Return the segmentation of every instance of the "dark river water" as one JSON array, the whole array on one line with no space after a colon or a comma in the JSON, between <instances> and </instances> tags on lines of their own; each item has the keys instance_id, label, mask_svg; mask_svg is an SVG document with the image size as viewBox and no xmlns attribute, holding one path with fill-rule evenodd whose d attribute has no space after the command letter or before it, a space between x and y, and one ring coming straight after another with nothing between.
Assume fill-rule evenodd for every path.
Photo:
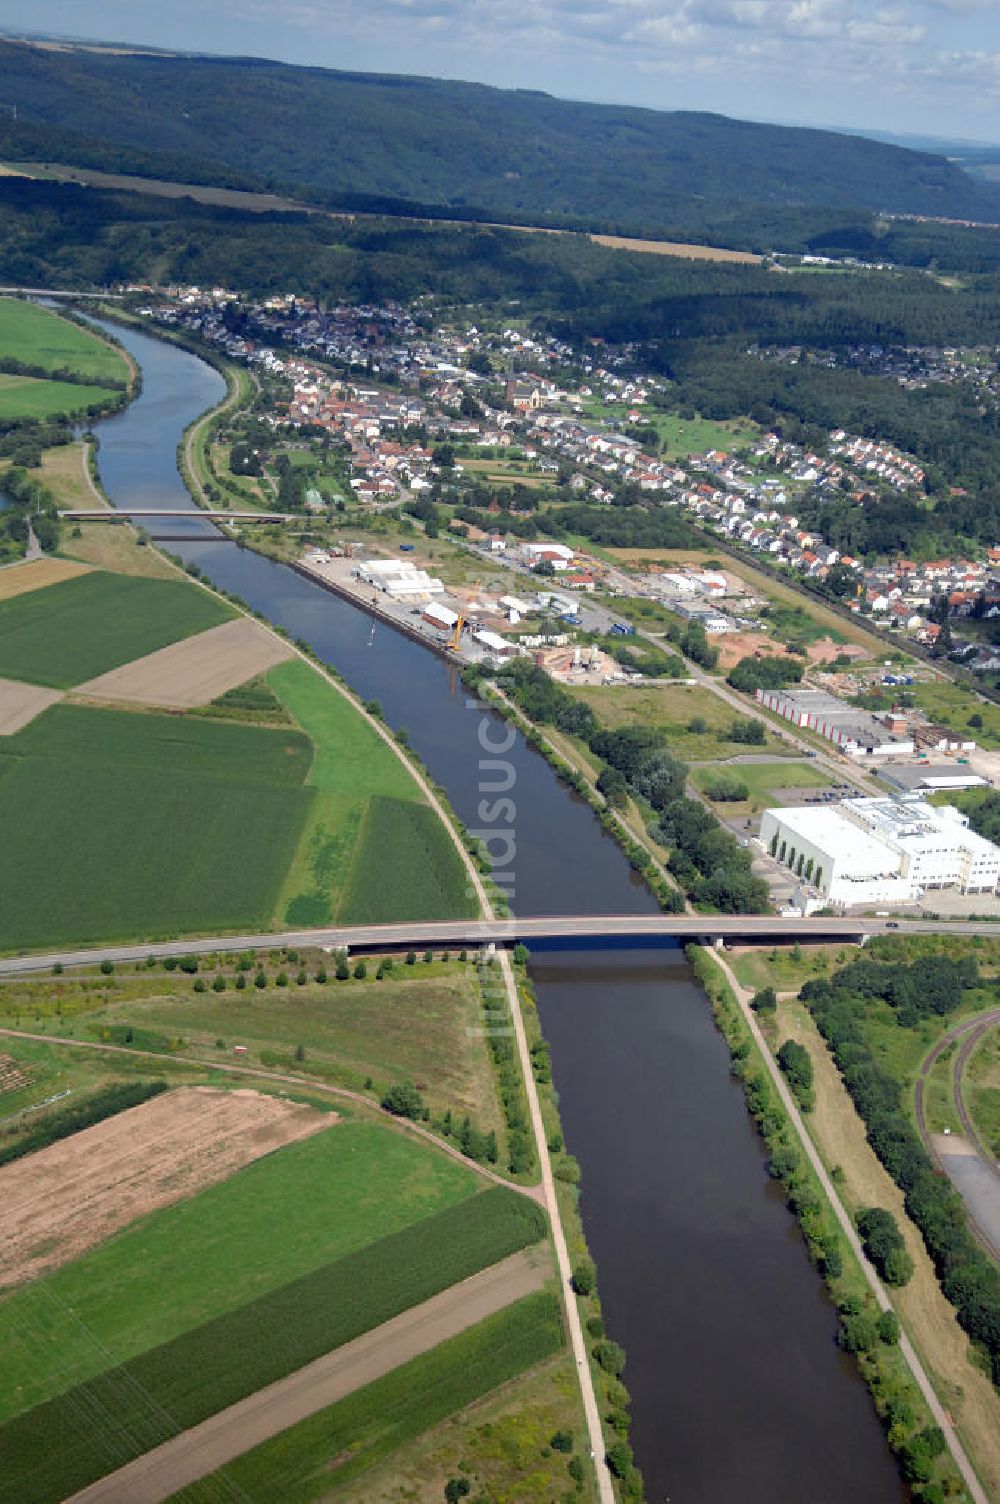
<instances>
[{"instance_id":1,"label":"dark river water","mask_svg":"<svg viewBox=\"0 0 1000 1504\"><path fill-rule=\"evenodd\" d=\"M651 1504L873 1504L907 1497L865 1390L834 1342L836 1316L807 1257L796 1225L767 1174L763 1149L728 1070L728 1053L682 953L677 947L602 949L572 945L536 949L531 965L569 1149L582 1163L582 1219L597 1264L607 1330L628 1352L626 1379L633 1398L633 1444ZM212 525L196 516L188 523L153 524L149 532L187 535L167 545L291 634L303 638L363 696L379 700L392 727L403 728L466 824L485 833L479 760L496 758L512 765L514 800L514 852L504 849L515 909L524 913L653 911L656 905L590 811L521 740L506 727L467 699L452 667L425 649L360 611L289 570L226 542L211 542ZM185 424L224 395L224 382L206 363L149 337L109 325L143 368L143 395L125 412L98 425L101 479L115 505L191 506L176 469L174 452Z\"/></svg>"}]
</instances>

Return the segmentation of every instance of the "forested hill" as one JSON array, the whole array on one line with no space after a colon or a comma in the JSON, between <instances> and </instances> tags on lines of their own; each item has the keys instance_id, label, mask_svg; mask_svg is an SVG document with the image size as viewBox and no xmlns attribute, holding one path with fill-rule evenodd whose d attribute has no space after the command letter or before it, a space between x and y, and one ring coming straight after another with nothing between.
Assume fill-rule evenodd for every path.
<instances>
[{"instance_id":1,"label":"forested hill","mask_svg":"<svg viewBox=\"0 0 1000 1504\"><path fill-rule=\"evenodd\" d=\"M944 158L838 133L745 123L714 115L567 102L543 94L422 78L345 73L256 60L44 48L4 39L0 43L0 99L17 117L0 129L0 152L6 155L281 191L326 205L402 200L543 222L587 223L651 233L684 223L685 205L840 206L1000 221L1000 189L974 180Z\"/></svg>"}]
</instances>

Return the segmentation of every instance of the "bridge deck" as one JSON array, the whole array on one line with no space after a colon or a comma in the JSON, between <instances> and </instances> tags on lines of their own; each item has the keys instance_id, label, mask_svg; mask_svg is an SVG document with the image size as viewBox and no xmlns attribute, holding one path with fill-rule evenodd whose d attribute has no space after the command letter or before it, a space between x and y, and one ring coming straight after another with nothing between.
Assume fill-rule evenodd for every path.
<instances>
[{"instance_id":1,"label":"bridge deck","mask_svg":"<svg viewBox=\"0 0 1000 1504\"><path fill-rule=\"evenodd\" d=\"M0 959L0 975L49 969L58 962L64 965L98 964L102 960L133 962L151 955L160 957L248 950L278 946L341 948L353 950L498 945L560 939L602 941L610 947L645 940L726 940L762 943L782 940L857 942L892 928L909 933L953 933L1000 936L1000 925L984 922L907 919L897 923L881 918L849 917L783 918L779 916L653 915L527 916L495 921L473 919L321 928L230 936L207 936L174 941L80 949Z\"/></svg>"}]
</instances>

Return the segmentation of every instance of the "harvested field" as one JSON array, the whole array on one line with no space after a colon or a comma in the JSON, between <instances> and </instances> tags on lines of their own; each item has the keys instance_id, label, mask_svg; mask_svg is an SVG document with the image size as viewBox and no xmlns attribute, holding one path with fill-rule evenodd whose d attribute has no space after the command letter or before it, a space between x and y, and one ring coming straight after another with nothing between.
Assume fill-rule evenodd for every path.
<instances>
[{"instance_id":1,"label":"harvested field","mask_svg":"<svg viewBox=\"0 0 1000 1504\"><path fill-rule=\"evenodd\" d=\"M78 686L78 693L102 700L122 700L134 703L183 709L201 706L294 655L292 650L253 621L242 617L156 651Z\"/></svg>"},{"instance_id":2,"label":"harvested field","mask_svg":"<svg viewBox=\"0 0 1000 1504\"><path fill-rule=\"evenodd\" d=\"M91 566L84 563L54 558L42 558L16 565L0 571L0 600L5 600L37 590L87 572Z\"/></svg>"},{"instance_id":3,"label":"harvested field","mask_svg":"<svg viewBox=\"0 0 1000 1504\"><path fill-rule=\"evenodd\" d=\"M61 692L13 680L0 679L0 736L12 735L28 724L51 705L62 698Z\"/></svg>"},{"instance_id":4,"label":"harvested field","mask_svg":"<svg viewBox=\"0 0 1000 1504\"><path fill-rule=\"evenodd\" d=\"M270 1152L331 1125L332 1115L250 1090L223 1091L207 1087L186 1087L164 1094L13 1163L0 1172L0 1286L17 1284L59 1264L69 1262L138 1218L190 1196Z\"/></svg>"},{"instance_id":5,"label":"harvested field","mask_svg":"<svg viewBox=\"0 0 1000 1504\"><path fill-rule=\"evenodd\" d=\"M700 260L761 265L763 258L758 254L707 245L641 239L594 233L589 236L591 241L607 248Z\"/></svg>"}]
</instances>

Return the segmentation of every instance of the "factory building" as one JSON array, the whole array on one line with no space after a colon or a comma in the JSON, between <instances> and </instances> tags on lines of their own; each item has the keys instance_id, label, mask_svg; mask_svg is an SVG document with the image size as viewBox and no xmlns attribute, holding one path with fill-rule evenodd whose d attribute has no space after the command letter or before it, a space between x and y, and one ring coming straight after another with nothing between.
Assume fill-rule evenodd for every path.
<instances>
[{"instance_id":1,"label":"factory building","mask_svg":"<svg viewBox=\"0 0 1000 1504\"><path fill-rule=\"evenodd\" d=\"M772 856L818 890L831 902L848 906L912 901L930 889L956 888L964 894L995 892L1000 882L1000 848L969 830L967 818L952 806L933 807L918 797L850 798L837 806L774 808L762 813L761 840Z\"/></svg>"},{"instance_id":2,"label":"factory building","mask_svg":"<svg viewBox=\"0 0 1000 1504\"><path fill-rule=\"evenodd\" d=\"M832 742L841 752L853 756L887 757L913 754L915 742L905 732L905 722L889 716L884 721L822 691L802 690L771 690L757 689L756 697L765 707L797 726L810 729Z\"/></svg>"},{"instance_id":3,"label":"factory building","mask_svg":"<svg viewBox=\"0 0 1000 1504\"><path fill-rule=\"evenodd\" d=\"M376 589L397 599L426 600L435 595L443 594L445 588L441 580L418 568L412 562L390 559L369 559L359 563L353 572L358 579Z\"/></svg>"}]
</instances>

